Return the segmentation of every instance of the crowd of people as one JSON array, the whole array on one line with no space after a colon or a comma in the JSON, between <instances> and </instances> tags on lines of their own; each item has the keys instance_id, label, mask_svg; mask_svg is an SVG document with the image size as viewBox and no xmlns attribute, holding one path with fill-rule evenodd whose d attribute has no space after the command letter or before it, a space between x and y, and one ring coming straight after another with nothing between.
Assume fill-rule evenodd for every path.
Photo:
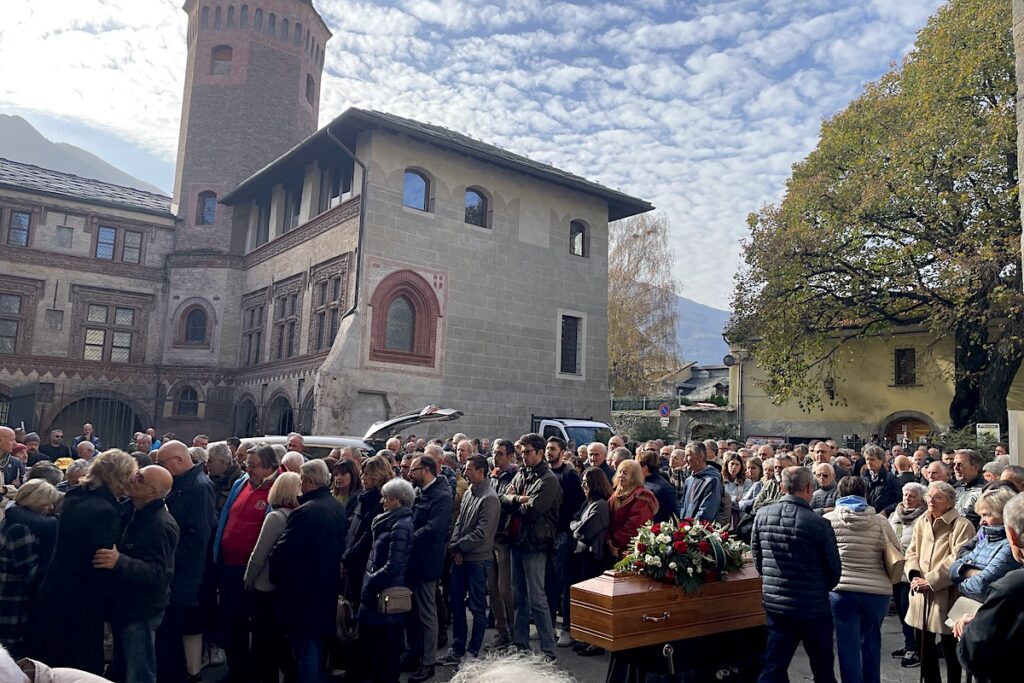
<instances>
[{"instance_id":1,"label":"crowd of people","mask_svg":"<svg viewBox=\"0 0 1024 683\"><path fill-rule=\"evenodd\" d=\"M1005 448L989 461L973 450L905 452L870 444L856 454L828 441L776 446L717 441L627 443L622 437L581 445L533 434L507 439L393 437L374 455L350 447L312 458L300 434L289 435L285 446L238 438L212 443L200 434L189 445L170 436L139 432L125 449L104 450L89 424L67 447L59 430L51 431L43 448L38 436L0 427L0 476L6 493L0 532L0 642L25 669L67 667L119 682L199 682L204 666L226 664L229 681L318 682L332 670L348 681L430 681L438 665L476 671L484 660L495 667L544 666L542 662L498 657L530 654L531 625L539 637L538 659L554 662L561 648L586 658L604 650L572 639L569 587L603 572L623 556L641 525L680 517L720 523L750 541L763 584L768 636L761 679L781 682L802 639L817 680L833 681L833 636L837 641L843 683L879 680L881 623L893 600L905 632L905 646L893 654L908 668L921 664L925 680L939 681L939 657L944 657L948 681L959 680L961 660L978 680L1000 680L991 665L988 638L1018 624L1020 550L1016 544L1024 523L1024 468L1008 465ZM959 595L983 604L951 625L946 621Z\"/></svg>"}]
</instances>

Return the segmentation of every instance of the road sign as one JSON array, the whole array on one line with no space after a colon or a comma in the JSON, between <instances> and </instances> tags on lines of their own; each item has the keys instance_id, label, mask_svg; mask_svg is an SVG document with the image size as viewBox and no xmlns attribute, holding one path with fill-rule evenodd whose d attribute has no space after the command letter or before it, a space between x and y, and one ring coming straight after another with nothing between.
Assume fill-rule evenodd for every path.
<instances>
[{"instance_id":1,"label":"road sign","mask_svg":"<svg viewBox=\"0 0 1024 683\"><path fill-rule=\"evenodd\" d=\"M659 407L659 414L661 418L668 418L671 414L671 406L667 403L662 403Z\"/></svg>"},{"instance_id":2,"label":"road sign","mask_svg":"<svg viewBox=\"0 0 1024 683\"><path fill-rule=\"evenodd\" d=\"M667 427L669 426L670 418L668 417L661 417L660 419L660 423L662 427Z\"/></svg>"}]
</instances>

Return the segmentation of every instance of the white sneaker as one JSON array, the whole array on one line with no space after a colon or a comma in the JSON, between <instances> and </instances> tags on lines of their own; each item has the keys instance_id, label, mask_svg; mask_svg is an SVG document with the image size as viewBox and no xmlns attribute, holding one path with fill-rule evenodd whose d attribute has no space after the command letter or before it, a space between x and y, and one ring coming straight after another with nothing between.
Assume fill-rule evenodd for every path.
<instances>
[{"instance_id":1,"label":"white sneaker","mask_svg":"<svg viewBox=\"0 0 1024 683\"><path fill-rule=\"evenodd\" d=\"M569 631L561 630L556 644L558 648L559 647L570 647L575 641L571 637Z\"/></svg>"}]
</instances>

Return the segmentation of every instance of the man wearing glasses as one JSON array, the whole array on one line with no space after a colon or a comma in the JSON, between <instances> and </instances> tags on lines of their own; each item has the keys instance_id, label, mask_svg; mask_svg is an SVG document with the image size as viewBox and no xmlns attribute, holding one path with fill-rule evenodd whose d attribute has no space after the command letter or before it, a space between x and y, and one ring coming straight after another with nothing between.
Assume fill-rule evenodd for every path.
<instances>
[{"instance_id":1,"label":"man wearing glasses","mask_svg":"<svg viewBox=\"0 0 1024 683\"><path fill-rule=\"evenodd\" d=\"M828 442L822 441L818 441L814 446L811 452L815 464L833 464L836 483L837 482L850 474L847 470L831 462L833 455L832 449Z\"/></svg>"},{"instance_id":2,"label":"man wearing glasses","mask_svg":"<svg viewBox=\"0 0 1024 683\"><path fill-rule=\"evenodd\" d=\"M63 442L64 436L62 429L53 429L50 433L48 444L40 446L39 452L49 458L52 462L56 462L60 458L70 458L74 459L75 455L71 448Z\"/></svg>"},{"instance_id":3,"label":"man wearing glasses","mask_svg":"<svg viewBox=\"0 0 1024 683\"><path fill-rule=\"evenodd\" d=\"M531 433L520 438L520 454L524 464L501 497L502 508L512 514L511 560L515 607L513 627L513 644L520 651L530 651L530 619L537 627L542 651L548 659L554 660L556 656L554 631L545 591L545 575L547 556L552 552L557 528L562 492L561 486L545 459L545 441L539 434Z\"/></svg>"},{"instance_id":4,"label":"man wearing glasses","mask_svg":"<svg viewBox=\"0 0 1024 683\"><path fill-rule=\"evenodd\" d=\"M766 505L777 502L784 495L781 486L782 473L789 467L796 465L795 459L788 455L781 452L774 457L773 472L773 476L767 480L760 493L754 503L753 510L755 513Z\"/></svg>"}]
</instances>

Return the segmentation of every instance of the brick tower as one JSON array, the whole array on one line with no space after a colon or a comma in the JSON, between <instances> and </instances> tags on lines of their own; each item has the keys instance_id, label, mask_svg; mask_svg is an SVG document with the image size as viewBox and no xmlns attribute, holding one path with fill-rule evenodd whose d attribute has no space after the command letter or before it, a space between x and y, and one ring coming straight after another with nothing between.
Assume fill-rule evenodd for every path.
<instances>
[{"instance_id":1,"label":"brick tower","mask_svg":"<svg viewBox=\"0 0 1024 683\"><path fill-rule=\"evenodd\" d=\"M232 244L230 208L216 203L220 196L317 130L321 76L324 62L324 46L332 35L310 0L253 0L247 3L228 0L185 0L183 9L189 16L187 36L188 54L173 200L181 223L176 246L177 251L208 250L241 253L242 244Z\"/></svg>"}]
</instances>

